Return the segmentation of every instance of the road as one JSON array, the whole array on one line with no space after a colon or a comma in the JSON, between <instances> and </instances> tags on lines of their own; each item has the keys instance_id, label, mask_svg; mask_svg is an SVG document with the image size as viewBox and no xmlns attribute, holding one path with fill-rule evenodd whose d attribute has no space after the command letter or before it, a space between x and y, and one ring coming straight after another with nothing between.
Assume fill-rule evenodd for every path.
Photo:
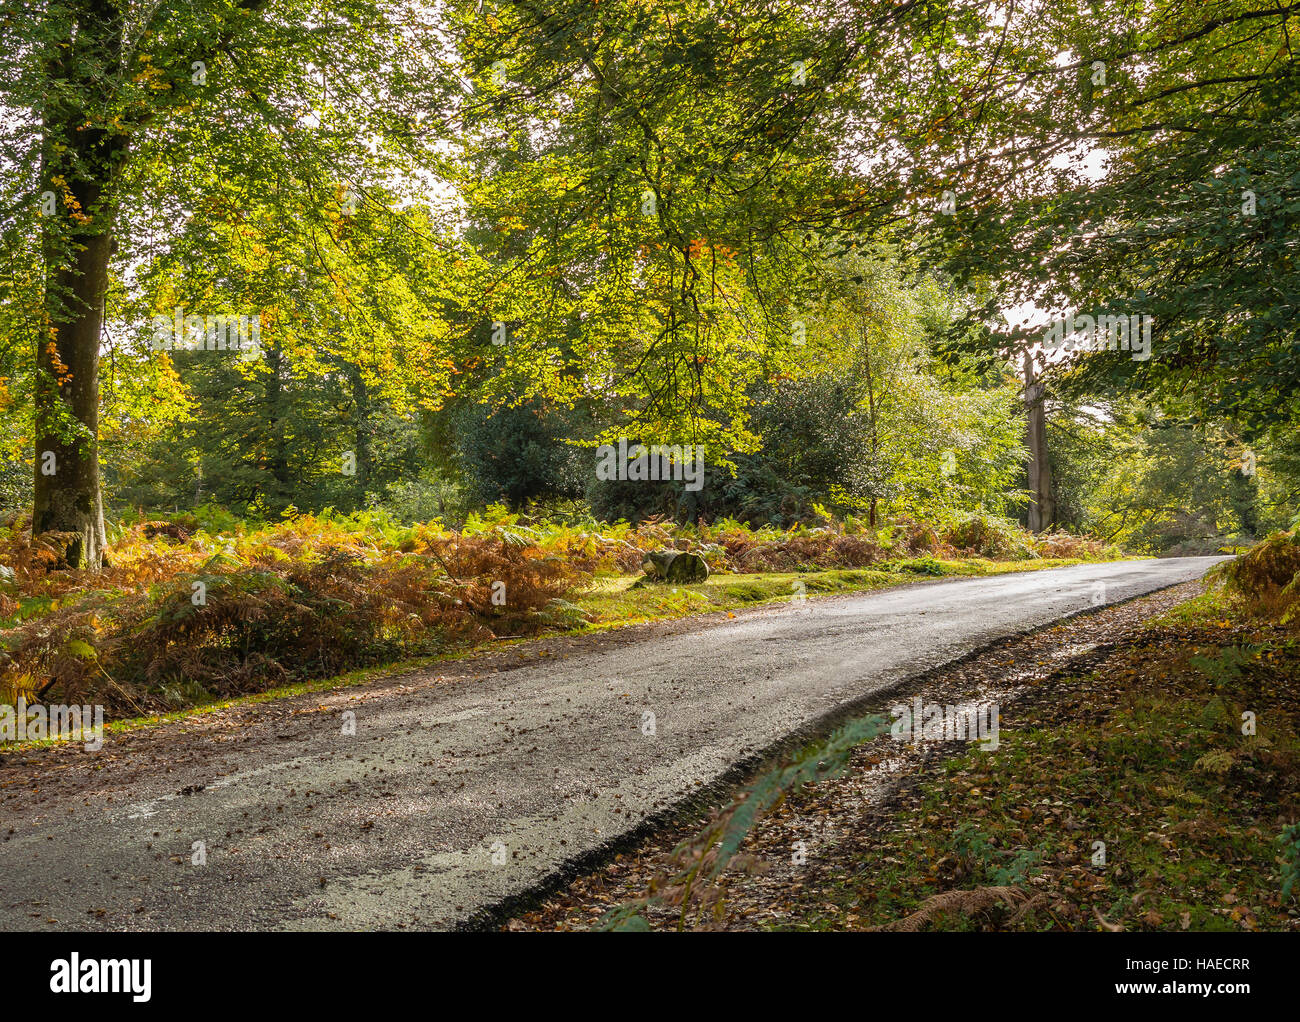
<instances>
[{"instance_id":1,"label":"road","mask_svg":"<svg viewBox=\"0 0 1300 1022\"><path fill-rule=\"evenodd\" d=\"M36 783L10 761L0 793L0 929L311 929L448 928L467 923L596 853L723 777L739 763L860 703L995 641L1103 603L1117 602L1199 577L1217 558L1188 558L1114 563L918 584L880 592L752 609L731 620L689 623L630 643L576 643L567 657L539 658L516 669L429 681L415 675L372 692L357 687L275 701L229 718L108 737L100 753L66 750Z\"/></svg>"}]
</instances>

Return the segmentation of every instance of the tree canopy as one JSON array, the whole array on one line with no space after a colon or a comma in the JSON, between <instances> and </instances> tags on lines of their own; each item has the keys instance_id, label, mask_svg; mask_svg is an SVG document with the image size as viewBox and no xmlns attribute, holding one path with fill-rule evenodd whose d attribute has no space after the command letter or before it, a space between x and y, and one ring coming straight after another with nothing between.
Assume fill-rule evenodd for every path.
<instances>
[{"instance_id":1,"label":"tree canopy","mask_svg":"<svg viewBox=\"0 0 1300 1022\"><path fill-rule=\"evenodd\" d=\"M1126 428L1132 406L1194 429L1194 443L1263 459L1257 496L1281 515L1295 496L1292 452L1300 373L1296 331L1297 99L1292 4L1102 0L1079 5L893 0L601 0L412 3L401 0L0 0L0 412L7 425L6 502L19 504L30 472L34 532L65 535L68 563L96 565L103 547L101 467L111 505L215 501L266 514L297 506L361 508L418 479L518 501L589 494L592 481L573 458L617 437L703 446L726 498L715 507L779 515L826 498L871 513L980 508L1014 516L1024 505L1020 353L1035 351L1061 485L1096 489L1101 468L1071 436ZM1069 314L1150 330L1151 358L1103 349L1046 355L1043 317ZM231 317L257 330L257 352L240 358L203 341ZM1096 520L1079 494L1060 493L1076 524ZM1007 322L1015 308L1038 310L1037 322Z\"/></svg>"}]
</instances>

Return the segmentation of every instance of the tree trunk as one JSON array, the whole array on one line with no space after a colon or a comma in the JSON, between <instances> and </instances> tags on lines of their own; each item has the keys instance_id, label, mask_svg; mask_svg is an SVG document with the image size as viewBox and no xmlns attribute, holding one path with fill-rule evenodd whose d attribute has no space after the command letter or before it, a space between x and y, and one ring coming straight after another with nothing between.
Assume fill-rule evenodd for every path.
<instances>
[{"instance_id":1,"label":"tree trunk","mask_svg":"<svg viewBox=\"0 0 1300 1022\"><path fill-rule=\"evenodd\" d=\"M870 418L873 467L872 472L873 479L872 483L873 489L869 510L869 527L874 529L877 523L878 507L878 495L875 491L879 469L879 449L877 419L874 394L874 382L870 354L870 347L867 330L864 324L859 324L860 339L865 362Z\"/></svg>"},{"instance_id":2,"label":"tree trunk","mask_svg":"<svg viewBox=\"0 0 1300 1022\"><path fill-rule=\"evenodd\" d=\"M99 569L106 544L98 461L98 356L111 238L104 235L86 240L72 267L58 269L50 277L54 301L64 305L69 319L60 322L51 314L51 338L37 345L36 456L33 516L33 535L55 532L70 534L62 545L66 567Z\"/></svg>"},{"instance_id":3,"label":"tree trunk","mask_svg":"<svg viewBox=\"0 0 1300 1022\"><path fill-rule=\"evenodd\" d=\"M370 395L359 368L349 365L346 369L350 385L355 414L354 446L355 450L356 491L358 496L358 507L363 506L366 489L371 475L370 417L371 413Z\"/></svg>"},{"instance_id":4,"label":"tree trunk","mask_svg":"<svg viewBox=\"0 0 1300 1022\"><path fill-rule=\"evenodd\" d=\"M289 464L287 409L291 399L284 391L282 371L285 367L285 360L276 335L263 342L262 349L269 372L267 379L266 401L268 418L269 448L268 466L273 487L267 486L265 493L271 506L279 512L290 504L293 488Z\"/></svg>"},{"instance_id":5,"label":"tree trunk","mask_svg":"<svg viewBox=\"0 0 1300 1022\"><path fill-rule=\"evenodd\" d=\"M66 567L99 569L106 544L98 461L98 364L110 259L113 252L112 213L105 191L127 155L127 136L100 126L113 89L108 75L121 47L121 17L113 5L102 0L91 0L75 14L76 31L52 50L47 62L49 79L72 87L52 92L43 113L41 184L44 217L42 239L45 273L44 329L37 340L35 399L35 456L33 534L58 533Z\"/></svg>"},{"instance_id":6,"label":"tree trunk","mask_svg":"<svg viewBox=\"0 0 1300 1022\"><path fill-rule=\"evenodd\" d=\"M1052 491L1052 478L1045 426L1044 387L1036 378L1032 353L1026 352L1024 359L1025 387L1025 400L1027 408L1027 442L1030 458L1027 468L1030 502L1028 510L1028 528L1034 532L1044 532L1055 522L1055 502Z\"/></svg>"}]
</instances>

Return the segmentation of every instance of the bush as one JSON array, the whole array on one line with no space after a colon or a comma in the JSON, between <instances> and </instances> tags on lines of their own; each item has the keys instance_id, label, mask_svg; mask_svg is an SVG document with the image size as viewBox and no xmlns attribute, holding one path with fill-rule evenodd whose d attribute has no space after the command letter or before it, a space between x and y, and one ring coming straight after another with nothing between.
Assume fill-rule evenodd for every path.
<instances>
[{"instance_id":1,"label":"bush","mask_svg":"<svg viewBox=\"0 0 1300 1022\"><path fill-rule=\"evenodd\" d=\"M950 526L942 534L943 541L957 552L998 559L1020 560L1038 557L1033 547L1033 537L1018 525L1005 519L981 515L973 515Z\"/></svg>"},{"instance_id":2,"label":"bush","mask_svg":"<svg viewBox=\"0 0 1300 1022\"><path fill-rule=\"evenodd\" d=\"M1121 552L1113 546L1108 546L1101 540L1077 536L1061 532L1051 532L1036 537L1034 541L1035 550L1039 556L1051 559L1114 559L1122 556Z\"/></svg>"},{"instance_id":3,"label":"bush","mask_svg":"<svg viewBox=\"0 0 1300 1022\"><path fill-rule=\"evenodd\" d=\"M575 431L574 417L563 409L549 408L534 399L519 406L494 409L478 404L464 405L454 416L456 458L470 495L479 505L502 501L515 508L537 499L580 497L584 477L577 450L563 441Z\"/></svg>"},{"instance_id":4,"label":"bush","mask_svg":"<svg viewBox=\"0 0 1300 1022\"><path fill-rule=\"evenodd\" d=\"M698 492L686 491L682 482L597 481L589 477L585 495L595 515L610 520L641 521L655 516L689 522L726 517L754 527L811 524L817 520L814 501L832 502L841 511L868 505L872 496L884 497L893 491L884 485L881 459L874 456L869 418L860 407L862 381L829 374L762 387L756 394L754 428L763 438L759 451L734 455L735 473L710 465Z\"/></svg>"},{"instance_id":5,"label":"bush","mask_svg":"<svg viewBox=\"0 0 1300 1022\"><path fill-rule=\"evenodd\" d=\"M1216 568L1212 574L1225 584L1228 590L1244 598L1250 612L1288 622L1300 619L1300 536L1300 529L1292 532L1275 533L1243 555Z\"/></svg>"},{"instance_id":6,"label":"bush","mask_svg":"<svg viewBox=\"0 0 1300 1022\"><path fill-rule=\"evenodd\" d=\"M277 524L246 523L206 506L173 519L127 522L112 526L107 568L97 573L58 570L57 537L32 537L21 520L0 531L0 691L28 691L36 679L53 682L65 702L100 701L114 714L167 709L194 699L231 696L410 656L462 648L486 639L573 626L582 616L570 598L595 572L639 573L646 552L665 548L697 552L714 572L808 571L876 567L927 575L945 574L941 559L959 548L987 556L1025 557L1034 538L1001 520L974 518L938 534L928 526L905 518L877 532L851 516L839 522L814 504L819 524L753 529L736 520L676 527L664 520L606 525L574 514L565 521L530 518L499 506L468 514L459 532L435 522L405 526L381 508L344 517L295 515ZM1039 542L1071 557L1096 552L1097 542L1054 534Z\"/></svg>"},{"instance_id":7,"label":"bush","mask_svg":"<svg viewBox=\"0 0 1300 1022\"><path fill-rule=\"evenodd\" d=\"M386 512L395 520L404 524L427 522L437 519L446 522L462 521L470 509L459 487L452 481L434 470L425 470L418 478L388 484L382 497L370 496L371 509Z\"/></svg>"},{"instance_id":8,"label":"bush","mask_svg":"<svg viewBox=\"0 0 1300 1022\"><path fill-rule=\"evenodd\" d=\"M502 634L519 635L574 621L569 597L585 578L565 560L500 529L470 536L424 527L384 530L305 516L275 527L233 537L200 533L182 543L155 530L152 542L144 537L152 523L133 526L111 551L114 566L101 573L63 572L42 576L43 547L27 539L13 586L28 610L54 593L79 591L6 631L0 658L0 688L21 686L32 678L49 679L64 702L102 702L112 714L171 708L173 692L183 687L220 698L265 689L286 681L330 676L343 670L461 646ZM6 557L24 548L22 537L7 536Z\"/></svg>"}]
</instances>

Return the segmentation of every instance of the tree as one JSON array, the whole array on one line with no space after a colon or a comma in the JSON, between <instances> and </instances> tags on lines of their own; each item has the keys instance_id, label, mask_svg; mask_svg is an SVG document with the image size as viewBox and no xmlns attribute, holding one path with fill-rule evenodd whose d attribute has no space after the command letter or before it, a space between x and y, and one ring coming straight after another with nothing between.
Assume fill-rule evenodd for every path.
<instances>
[{"instance_id":1,"label":"tree","mask_svg":"<svg viewBox=\"0 0 1300 1022\"><path fill-rule=\"evenodd\" d=\"M316 225L328 220L341 181L364 197L367 185L400 168L437 167L440 158L431 152L450 96L459 90L431 29L415 8L398 0L222 0L200 5L110 0L6 2L0 8L6 36L0 60L0 151L5 259L35 276L27 291L38 290L14 339L36 350L32 391L36 460L33 530L68 534L66 562L96 568L102 559L104 532L99 477L99 362L106 301L116 270L172 239L162 225L191 216L220 183L242 199L264 193L269 184Z\"/></svg>"},{"instance_id":2,"label":"tree","mask_svg":"<svg viewBox=\"0 0 1300 1022\"><path fill-rule=\"evenodd\" d=\"M1037 377L1034 357L1029 351L1024 354L1024 376L1027 423L1027 447L1029 452L1028 473L1029 504L1028 509L1028 527L1035 532L1044 532L1056 522L1056 508L1050 455L1047 439L1045 399L1046 389Z\"/></svg>"},{"instance_id":3,"label":"tree","mask_svg":"<svg viewBox=\"0 0 1300 1022\"><path fill-rule=\"evenodd\" d=\"M564 442L584 430L581 424L561 409L549 408L534 399L517 406L493 410L481 404L465 403L455 412L455 445L459 466L474 497L484 504L502 502L516 509L536 500L575 498L583 495L582 476L577 467L580 458L579 449Z\"/></svg>"},{"instance_id":4,"label":"tree","mask_svg":"<svg viewBox=\"0 0 1300 1022\"><path fill-rule=\"evenodd\" d=\"M989 181L1012 181L998 201L975 203L937 239L960 279L998 281L975 317L993 323L1000 309L1033 300L1041 309L1092 317L1134 317L1151 329L1153 349L1143 358L1109 346L1055 362L1048 371L1075 395L1126 392L1149 395L1189 413L1229 417L1250 433L1289 416L1300 395L1300 273L1292 249L1300 217L1300 180L1294 172L1300 153L1300 66L1291 42L1300 26L1300 5L1224 0L1211 4L1140 5L1100 1L1079 12L1060 4L1033 16L1039 32L1061 50L1056 69L1030 67L1020 77L1023 117L989 122L980 162ZM1038 330L1019 329L966 344L998 358L1007 347L1030 346L1042 338ZM1029 136L1019 141L1014 130L1032 116L1039 119Z\"/></svg>"},{"instance_id":5,"label":"tree","mask_svg":"<svg viewBox=\"0 0 1300 1022\"><path fill-rule=\"evenodd\" d=\"M968 55L984 42L996 16L987 5L963 0L922 4L828 0L790 6L757 0L537 4L534 0L508 0L481 17L468 4L451 6L469 73L488 102L467 120L476 159L463 185L471 211L528 241L501 266L497 320L518 320L504 372L491 383L494 396L542 393L554 400L574 400L593 388L607 399L609 430L664 442L704 443L713 458L757 449L758 438L749 425L755 384L799 372L795 326L820 285L816 267L827 254L872 247L890 225L920 224L931 196L917 182L938 183L966 138L947 129L975 110L1016 113L1002 79ZM996 70L1028 60L1049 67L1055 52L1024 30L1015 51L992 58ZM538 357L564 345L583 372L566 375L560 357Z\"/></svg>"}]
</instances>

